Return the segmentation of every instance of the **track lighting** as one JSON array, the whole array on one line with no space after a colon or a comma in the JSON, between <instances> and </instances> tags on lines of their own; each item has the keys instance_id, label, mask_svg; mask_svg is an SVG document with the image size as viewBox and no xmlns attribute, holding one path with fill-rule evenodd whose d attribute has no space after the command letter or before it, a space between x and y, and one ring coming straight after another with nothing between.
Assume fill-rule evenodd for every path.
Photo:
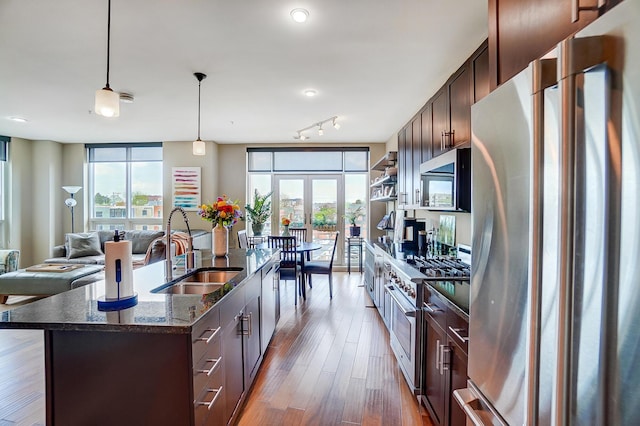
<instances>
[{"instance_id":1,"label":"track lighting","mask_svg":"<svg viewBox=\"0 0 640 426\"><path fill-rule=\"evenodd\" d=\"M108 0L108 10L107 33L107 59L106 82L105 87L96 91L95 98L94 111L99 115L107 117L119 117L119 105L120 99L119 94L115 92L110 88L109 81L110 57L110 32L111 10L111 0Z\"/></svg>"},{"instance_id":2,"label":"track lighting","mask_svg":"<svg viewBox=\"0 0 640 426\"><path fill-rule=\"evenodd\" d=\"M305 140L309 138L301 133L314 128L318 126L318 135L323 137L324 133L323 125L331 121L333 126L336 130L340 128L340 124L336 122L338 116L334 116L327 119L318 122L297 131L297 136L294 136L294 139L301 140Z\"/></svg>"},{"instance_id":3,"label":"track lighting","mask_svg":"<svg viewBox=\"0 0 640 426\"><path fill-rule=\"evenodd\" d=\"M192 147L192 151L193 155L198 156L204 156L206 153L206 149L205 144L200 138L200 120L201 112L200 114L201 98L201 84L202 80L206 78L206 74L195 72L194 75L198 81L198 118L197 122L198 126L198 130L197 139L193 143Z\"/></svg>"}]
</instances>

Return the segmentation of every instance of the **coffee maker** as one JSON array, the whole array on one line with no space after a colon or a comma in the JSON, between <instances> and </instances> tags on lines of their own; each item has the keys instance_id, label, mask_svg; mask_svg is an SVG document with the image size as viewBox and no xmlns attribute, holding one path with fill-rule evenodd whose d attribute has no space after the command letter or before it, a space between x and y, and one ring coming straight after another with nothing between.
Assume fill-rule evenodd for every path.
<instances>
[{"instance_id":1,"label":"coffee maker","mask_svg":"<svg viewBox=\"0 0 640 426\"><path fill-rule=\"evenodd\" d=\"M397 214L394 233L394 242L398 243L402 250L417 251L419 247L418 244L420 236L420 231L425 231L426 225L425 221L412 217L405 217L406 212L402 212L405 214Z\"/></svg>"}]
</instances>

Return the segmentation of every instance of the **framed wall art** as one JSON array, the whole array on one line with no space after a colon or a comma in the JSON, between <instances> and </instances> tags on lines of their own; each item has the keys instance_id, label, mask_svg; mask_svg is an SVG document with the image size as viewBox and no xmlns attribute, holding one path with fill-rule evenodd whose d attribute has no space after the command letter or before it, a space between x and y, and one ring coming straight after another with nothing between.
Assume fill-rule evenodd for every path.
<instances>
[{"instance_id":1,"label":"framed wall art","mask_svg":"<svg viewBox=\"0 0 640 426\"><path fill-rule=\"evenodd\" d=\"M172 167L172 183L173 207L181 207L187 211L197 211L201 204L201 167Z\"/></svg>"}]
</instances>

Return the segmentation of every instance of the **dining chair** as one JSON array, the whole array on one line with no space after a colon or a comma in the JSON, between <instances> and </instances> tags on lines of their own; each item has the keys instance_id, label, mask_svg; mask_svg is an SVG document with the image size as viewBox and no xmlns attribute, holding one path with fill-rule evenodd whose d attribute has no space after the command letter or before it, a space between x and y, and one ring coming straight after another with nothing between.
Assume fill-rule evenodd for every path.
<instances>
[{"instance_id":1,"label":"dining chair","mask_svg":"<svg viewBox=\"0 0 640 426\"><path fill-rule=\"evenodd\" d=\"M289 234L295 236L296 236L298 242L303 242L307 241L307 228L303 227L297 227L295 228L289 227ZM307 250L306 255L306 261L310 261L311 252Z\"/></svg>"},{"instance_id":2,"label":"dining chair","mask_svg":"<svg viewBox=\"0 0 640 426\"><path fill-rule=\"evenodd\" d=\"M328 275L330 295L330 299L333 296L332 291L332 269L336 251L337 244L340 232L336 232L332 254L329 262L323 261L312 261L304 263L304 267L303 274L307 275L310 288L312 283L311 278L312 274L321 274Z\"/></svg>"},{"instance_id":3,"label":"dining chair","mask_svg":"<svg viewBox=\"0 0 640 426\"><path fill-rule=\"evenodd\" d=\"M239 230L237 233L239 248L243 249L247 249L249 248L249 244L246 230Z\"/></svg>"},{"instance_id":4,"label":"dining chair","mask_svg":"<svg viewBox=\"0 0 640 426\"><path fill-rule=\"evenodd\" d=\"M295 284L295 305L297 305L298 293L302 294L302 270L297 260L297 253L296 248L297 244L297 240L295 236L268 236L268 244L269 248L275 248L280 249L280 256L279 279L284 281L293 280Z\"/></svg>"}]
</instances>

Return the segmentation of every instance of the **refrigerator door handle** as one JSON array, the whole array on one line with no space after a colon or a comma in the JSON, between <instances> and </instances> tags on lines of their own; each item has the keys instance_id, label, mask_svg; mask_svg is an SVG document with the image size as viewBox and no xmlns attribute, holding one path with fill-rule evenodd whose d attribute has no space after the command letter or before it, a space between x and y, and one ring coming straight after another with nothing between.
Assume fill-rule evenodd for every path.
<instances>
[{"instance_id":1,"label":"refrigerator door handle","mask_svg":"<svg viewBox=\"0 0 640 426\"><path fill-rule=\"evenodd\" d=\"M456 401L463 410L468 420L467 425L469 421L475 426L492 426L496 425L501 426L508 426L506 422L498 415L485 402L476 392L475 388L468 382L469 387L453 391L453 395Z\"/></svg>"},{"instance_id":2,"label":"refrigerator door handle","mask_svg":"<svg viewBox=\"0 0 640 426\"><path fill-rule=\"evenodd\" d=\"M528 332L528 354L527 369L526 408L527 424L538 424L540 370L541 322L542 301L543 217L544 192L545 125L544 116L545 90L557 84L557 59L540 59L531 63L532 79L532 106L533 128L533 142L531 180L531 235L529 267L530 275L530 285L528 290L530 307L527 320Z\"/></svg>"}]
</instances>

